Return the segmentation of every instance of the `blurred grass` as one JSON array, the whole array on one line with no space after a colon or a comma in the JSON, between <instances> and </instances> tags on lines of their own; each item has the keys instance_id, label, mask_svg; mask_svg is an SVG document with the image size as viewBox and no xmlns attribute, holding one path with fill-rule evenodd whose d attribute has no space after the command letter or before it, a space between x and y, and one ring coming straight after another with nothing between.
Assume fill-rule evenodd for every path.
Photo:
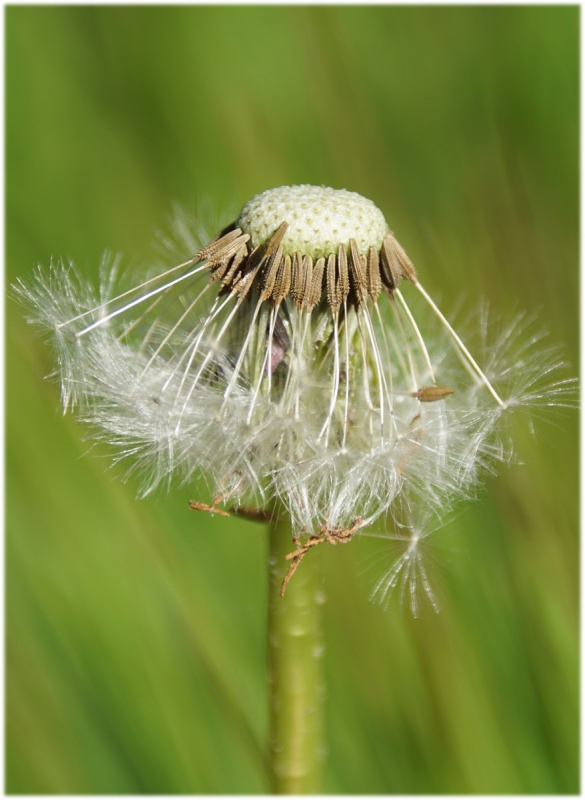
<instances>
[{"instance_id":1,"label":"blurred grass","mask_svg":"<svg viewBox=\"0 0 585 800\"><path fill-rule=\"evenodd\" d=\"M94 276L104 247L144 258L153 228L161 228L174 200L188 206L199 197L236 207L258 191L286 183L319 183L356 190L377 202L418 267L422 280L448 306L463 294L467 308L485 296L498 311L535 310L576 370L578 285L578 7L135 7L9 6L6 10L6 282L59 254ZM59 414L57 388L42 378L51 371L51 352L23 321L21 309L7 302L7 663L7 792L14 793L255 793L267 790L263 764L267 714L264 683L265 535L251 523L192 515L186 502L204 490L196 486L137 502L133 482L123 483L105 448L90 448L78 423ZM329 749L326 790L338 793L578 793L578 486L576 413L537 426L536 439L518 425L518 452L524 463L507 469L428 546L443 612L413 620L395 597L386 612L366 600L372 582L390 562L379 539L317 553L325 573Z\"/></svg>"}]
</instances>

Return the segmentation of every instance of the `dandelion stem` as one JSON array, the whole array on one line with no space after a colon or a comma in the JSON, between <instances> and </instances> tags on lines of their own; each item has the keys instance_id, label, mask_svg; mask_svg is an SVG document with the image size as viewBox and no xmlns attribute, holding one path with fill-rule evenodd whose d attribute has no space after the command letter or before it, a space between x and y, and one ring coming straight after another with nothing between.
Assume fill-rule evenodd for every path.
<instances>
[{"instance_id":1,"label":"dandelion stem","mask_svg":"<svg viewBox=\"0 0 585 800\"><path fill-rule=\"evenodd\" d=\"M268 626L268 660L270 716L269 762L272 794L321 794L321 775L324 752L323 743L323 709L322 664L323 648L319 596L321 592L321 582L315 559L306 559L288 585L284 597L280 596L281 584L287 569L286 555L294 550L290 521L281 519L272 523L269 536L269 603Z\"/></svg>"}]
</instances>

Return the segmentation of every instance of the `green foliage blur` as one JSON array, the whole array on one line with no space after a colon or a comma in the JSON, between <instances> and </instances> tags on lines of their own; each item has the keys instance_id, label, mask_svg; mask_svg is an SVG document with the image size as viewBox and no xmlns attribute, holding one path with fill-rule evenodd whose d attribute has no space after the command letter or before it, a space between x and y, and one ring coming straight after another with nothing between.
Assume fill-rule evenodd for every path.
<instances>
[{"instance_id":1,"label":"green foliage blur","mask_svg":"<svg viewBox=\"0 0 585 800\"><path fill-rule=\"evenodd\" d=\"M375 200L443 308L475 308L483 297L505 318L521 308L535 313L577 371L578 252L578 8L567 6L385 7L10 6L6 7L6 283L59 255L69 258L94 279L104 248L123 252L132 264L148 257L153 229L163 229L174 202L193 208L207 197L224 215L264 189L297 182L349 188ZM268 787L265 769L267 715L265 674L266 532L262 525L190 512L187 500L207 498L203 483L137 501L137 487L104 446L93 446L79 422L59 412L58 386L45 378L53 368L51 348L23 321L23 310L7 300L7 552L7 788L8 793L264 793ZM566 411L547 421L520 419L514 430L519 458L428 540L428 565L442 609L438 616L427 606L416 620L394 595L386 611L368 600L369 592L392 558L385 540L361 538L347 547L315 549L325 580L328 757L325 790L332 793L578 793L578 512L577 413Z\"/></svg>"}]
</instances>

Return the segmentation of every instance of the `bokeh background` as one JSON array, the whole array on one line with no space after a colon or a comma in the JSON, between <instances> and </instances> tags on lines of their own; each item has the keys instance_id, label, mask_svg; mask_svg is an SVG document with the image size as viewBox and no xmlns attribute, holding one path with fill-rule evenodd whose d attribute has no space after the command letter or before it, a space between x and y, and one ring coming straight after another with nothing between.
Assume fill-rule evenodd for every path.
<instances>
[{"instance_id":1,"label":"bokeh background","mask_svg":"<svg viewBox=\"0 0 585 800\"><path fill-rule=\"evenodd\" d=\"M94 277L104 248L125 253L132 264L147 257L153 230L163 228L174 201L195 209L203 197L223 214L268 187L305 182L355 190L376 201L417 266L423 283L448 306L460 297L470 309L483 297L504 317L521 308L535 313L577 371L578 290L578 7L8 7L6 12L6 283L59 255L73 259L84 273ZM44 377L52 370L52 354L11 298L7 301L7 553L6 788L9 793L255 793L268 791L264 764L267 717L265 676L266 532L260 525L193 514L187 504L201 489L195 485L141 500L105 447L90 445L76 419L60 415L57 387ZM477 503L463 504L448 525L428 540L428 556L442 613L426 608L416 620L395 596L386 611L367 600L374 581L391 562L384 540L363 538L344 548L318 548L328 601L324 608L327 674L327 793L576 793L578 789L578 514L577 413L569 412L515 430L519 461L488 482Z\"/></svg>"}]
</instances>

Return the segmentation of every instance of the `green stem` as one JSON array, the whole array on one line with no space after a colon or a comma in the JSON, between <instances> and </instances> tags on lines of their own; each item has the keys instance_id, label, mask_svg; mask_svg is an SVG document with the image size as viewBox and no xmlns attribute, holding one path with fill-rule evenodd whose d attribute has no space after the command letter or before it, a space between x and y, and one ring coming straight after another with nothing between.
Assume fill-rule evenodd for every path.
<instances>
[{"instance_id":1,"label":"green stem","mask_svg":"<svg viewBox=\"0 0 585 800\"><path fill-rule=\"evenodd\" d=\"M324 753L323 736L323 694L322 664L324 647L322 639L320 606L322 602L322 591L315 553L308 553L288 585L284 597L280 596L281 584L290 563L284 557L294 549L290 520L280 520L272 523L270 530L269 565L268 661L270 690L270 724L269 761L273 794L318 794L322 792L321 782Z\"/></svg>"}]
</instances>

